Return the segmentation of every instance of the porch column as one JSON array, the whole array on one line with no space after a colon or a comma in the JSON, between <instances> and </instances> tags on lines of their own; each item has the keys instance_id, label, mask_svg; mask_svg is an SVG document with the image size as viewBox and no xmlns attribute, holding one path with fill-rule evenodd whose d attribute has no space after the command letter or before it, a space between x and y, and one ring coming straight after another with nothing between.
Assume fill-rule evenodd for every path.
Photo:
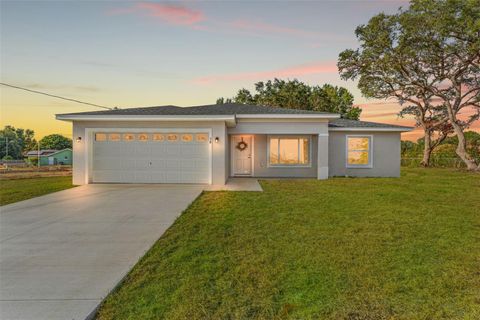
<instances>
[{"instance_id":1,"label":"porch column","mask_svg":"<svg viewBox=\"0 0 480 320\"><path fill-rule=\"evenodd\" d=\"M329 166L328 168L329 148L329 137L328 133L320 133L319 135L318 133L317 156L317 179L328 179L328 172Z\"/></svg>"}]
</instances>

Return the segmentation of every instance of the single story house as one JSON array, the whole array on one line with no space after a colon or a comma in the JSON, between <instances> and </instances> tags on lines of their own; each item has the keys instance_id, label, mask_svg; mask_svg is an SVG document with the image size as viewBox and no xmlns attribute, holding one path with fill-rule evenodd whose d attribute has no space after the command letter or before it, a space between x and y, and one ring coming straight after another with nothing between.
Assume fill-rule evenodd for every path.
<instances>
[{"instance_id":1,"label":"single story house","mask_svg":"<svg viewBox=\"0 0 480 320\"><path fill-rule=\"evenodd\" d=\"M28 151L25 156L30 160L35 159L40 155L40 166L57 165L72 165L72 149L67 148L62 150L57 150L45 149L40 151L36 150Z\"/></svg>"},{"instance_id":2,"label":"single story house","mask_svg":"<svg viewBox=\"0 0 480 320\"><path fill-rule=\"evenodd\" d=\"M134 108L63 114L55 115L58 120L71 121L73 125L73 183L78 185L93 183L178 183L225 184L229 177L293 177L326 179L333 176L380 177L398 177L400 173L400 134L413 128L377 123L342 119L339 114L231 103L188 107L167 106Z\"/></svg>"}]
</instances>

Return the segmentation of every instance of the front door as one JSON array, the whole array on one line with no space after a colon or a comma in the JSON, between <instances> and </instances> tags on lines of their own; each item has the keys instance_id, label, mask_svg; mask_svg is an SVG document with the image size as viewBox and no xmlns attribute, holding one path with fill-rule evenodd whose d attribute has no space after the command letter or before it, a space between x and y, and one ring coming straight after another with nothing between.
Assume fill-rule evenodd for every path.
<instances>
[{"instance_id":1,"label":"front door","mask_svg":"<svg viewBox=\"0 0 480 320\"><path fill-rule=\"evenodd\" d=\"M232 146L233 171L233 175L252 175L252 155L253 151L252 146L253 139L252 136L233 136L232 141Z\"/></svg>"}]
</instances>

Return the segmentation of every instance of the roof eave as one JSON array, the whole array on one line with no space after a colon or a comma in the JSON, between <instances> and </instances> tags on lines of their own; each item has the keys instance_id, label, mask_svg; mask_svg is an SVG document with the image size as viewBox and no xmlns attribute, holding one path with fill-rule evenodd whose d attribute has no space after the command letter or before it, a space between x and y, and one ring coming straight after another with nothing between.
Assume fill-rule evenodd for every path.
<instances>
[{"instance_id":1,"label":"roof eave","mask_svg":"<svg viewBox=\"0 0 480 320\"><path fill-rule=\"evenodd\" d=\"M387 127L383 128L375 127L360 127L362 128L356 127L329 127L329 131L342 131L363 132L367 132L371 131L378 132L408 132L413 130L415 128L409 127Z\"/></svg>"},{"instance_id":2,"label":"roof eave","mask_svg":"<svg viewBox=\"0 0 480 320\"><path fill-rule=\"evenodd\" d=\"M56 117L57 120L68 121L170 121L223 121L229 124L235 123L235 116L231 115L226 116L222 115L213 115L209 116L205 115L189 115L185 116L179 115L111 115L92 115L70 114L57 114Z\"/></svg>"},{"instance_id":3,"label":"roof eave","mask_svg":"<svg viewBox=\"0 0 480 320\"><path fill-rule=\"evenodd\" d=\"M326 113L324 114L237 114L236 117L240 119L256 119L254 118L263 119L269 118L276 119L336 119L341 118L339 114L330 113Z\"/></svg>"}]
</instances>

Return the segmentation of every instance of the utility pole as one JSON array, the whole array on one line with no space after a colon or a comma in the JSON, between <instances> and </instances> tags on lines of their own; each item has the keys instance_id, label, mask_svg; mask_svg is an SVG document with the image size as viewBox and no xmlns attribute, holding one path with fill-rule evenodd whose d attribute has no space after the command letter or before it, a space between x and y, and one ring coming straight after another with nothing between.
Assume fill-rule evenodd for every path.
<instances>
[{"instance_id":1,"label":"utility pole","mask_svg":"<svg viewBox=\"0 0 480 320\"><path fill-rule=\"evenodd\" d=\"M40 143L38 140L37 147L38 145L37 158L37 166L39 172L40 170Z\"/></svg>"},{"instance_id":2,"label":"utility pole","mask_svg":"<svg viewBox=\"0 0 480 320\"><path fill-rule=\"evenodd\" d=\"M8 136L5 137L6 141L6 153L5 158L7 161L8 157L8 143L9 145L8 140ZM5 167L8 171L8 163L5 163Z\"/></svg>"}]
</instances>

